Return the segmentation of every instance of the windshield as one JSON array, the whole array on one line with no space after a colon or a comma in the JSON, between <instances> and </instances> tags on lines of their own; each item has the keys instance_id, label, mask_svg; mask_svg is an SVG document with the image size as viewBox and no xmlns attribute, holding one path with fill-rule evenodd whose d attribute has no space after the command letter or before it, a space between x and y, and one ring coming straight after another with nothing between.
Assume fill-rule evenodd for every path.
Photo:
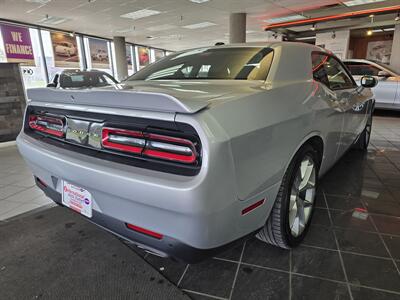
<instances>
[{"instance_id":1,"label":"windshield","mask_svg":"<svg viewBox=\"0 0 400 300\"><path fill-rule=\"evenodd\" d=\"M393 69L393 68L386 64L382 63L378 61L375 61L373 62L379 65L384 68L385 68L391 72L395 74L397 75L395 76L399 76L399 73Z\"/></svg>"},{"instance_id":2,"label":"windshield","mask_svg":"<svg viewBox=\"0 0 400 300\"><path fill-rule=\"evenodd\" d=\"M116 83L108 74L100 72L65 72L60 75L60 87L65 88L76 88L95 87L99 87L111 85Z\"/></svg>"},{"instance_id":3,"label":"windshield","mask_svg":"<svg viewBox=\"0 0 400 300\"><path fill-rule=\"evenodd\" d=\"M246 80L265 80L272 62L273 52L272 48L244 47L238 47L236 48L204 48L192 50L171 55L155 63L150 65L131 76L126 80L160 80L177 79L181 80L198 79L223 79Z\"/></svg>"}]
</instances>

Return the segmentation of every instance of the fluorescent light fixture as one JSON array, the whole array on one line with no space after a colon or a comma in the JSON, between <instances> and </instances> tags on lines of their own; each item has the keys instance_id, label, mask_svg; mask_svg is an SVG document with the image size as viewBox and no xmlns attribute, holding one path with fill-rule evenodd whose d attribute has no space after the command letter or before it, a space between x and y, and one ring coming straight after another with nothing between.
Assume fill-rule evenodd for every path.
<instances>
[{"instance_id":1,"label":"fluorescent light fixture","mask_svg":"<svg viewBox=\"0 0 400 300\"><path fill-rule=\"evenodd\" d=\"M308 37L299 37L295 39L297 40L307 40L316 39L316 37L315 36L312 36Z\"/></svg>"},{"instance_id":2,"label":"fluorescent light fixture","mask_svg":"<svg viewBox=\"0 0 400 300\"><path fill-rule=\"evenodd\" d=\"M293 21L306 19L306 17L302 15L297 14L295 15L291 15L274 18L266 20L264 20L264 22L271 23L275 23L288 22Z\"/></svg>"},{"instance_id":3,"label":"fluorescent light fixture","mask_svg":"<svg viewBox=\"0 0 400 300\"><path fill-rule=\"evenodd\" d=\"M120 29L114 31L117 33L126 33L134 31L134 29L132 28L128 28L124 29Z\"/></svg>"},{"instance_id":4,"label":"fluorescent light fixture","mask_svg":"<svg viewBox=\"0 0 400 300\"><path fill-rule=\"evenodd\" d=\"M57 25L65 22L69 20L70 19L59 17L52 16L48 16L38 21L38 23L46 25Z\"/></svg>"},{"instance_id":5,"label":"fluorescent light fixture","mask_svg":"<svg viewBox=\"0 0 400 300\"><path fill-rule=\"evenodd\" d=\"M188 0L191 2L200 4L203 3L210 1L208 0Z\"/></svg>"},{"instance_id":6,"label":"fluorescent light fixture","mask_svg":"<svg viewBox=\"0 0 400 300\"><path fill-rule=\"evenodd\" d=\"M126 18L127 18L135 20L151 16L160 14L161 12L159 11L147 9L144 9L140 10L124 14L119 17Z\"/></svg>"},{"instance_id":7,"label":"fluorescent light fixture","mask_svg":"<svg viewBox=\"0 0 400 300\"><path fill-rule=\"evenodd\" d=\"M353 6L369 4L373 3L387 1L385 0L353 0L351 1L344 1L343 4L347 6Z\"/></svg>"},{"instance_id":8,"label":"fluorescent light fixture","mask_svg":"<svg viewBox=\"0 0 400 300\"><path fill-rule=\"evenodd\" d=\"M388 32L393 31L395 30L394 26L393 28L389 28L383 29L383 31L387 32L390 31Z\"/></svg>"},{"instance_id":9,"label":"fluorescent light fixture","mask_svg":"<svg viewBox=\"0 0 400 300\"><path fill-rule=\"evenodd\" d=\"M197 23L184 26L183 27L183 28L190 29L199 29L208 27L217 25L217 24L210 22L200 22L202 23Z\"/></svg>"},{"instance_id":10,"label":"fluorescent light fixture","mask_svg":"<svg viewBox=\"0 0 400 300\"><path fill-rule=\"evenodd\" d=\"M170 30L176 28L177 26L169 24L161 24L163 25L159 25L148 27L147 30L152 31L157 31Z\"/></svg>"},{"instance_id":11,"label":"fluorescent light fixture","mask_svg":"<svg viewBox=\"0 0 400 300\"><path fill-rule=\"evenodd\" d=\"M374 33L379 33L385 31L382 29L375 29L371 31Z\"/></svg>"},{"instance_id":12,"label":"fluorescent light fixture","mask_svg":"<svg viewBox=\"0 0 400 300\"><path fill-rule=\"evenodd\" d=\"M26 0L26 2L33 3L41 4L45 4L51 1L52 0Z\"/></svg>"}]
</instances>

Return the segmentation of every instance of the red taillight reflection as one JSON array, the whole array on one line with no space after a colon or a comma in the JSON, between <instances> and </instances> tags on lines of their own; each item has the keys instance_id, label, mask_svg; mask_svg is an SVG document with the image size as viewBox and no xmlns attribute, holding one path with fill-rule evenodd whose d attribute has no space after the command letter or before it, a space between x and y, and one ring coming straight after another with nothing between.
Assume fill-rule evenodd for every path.
<instances>
[{"instance_id":1,"label":"red taillight reflection","mask_svg":"<svg viewBox=\"0 0 400 300\"><path fill-rule=\"evenodd\" d=\"M38 115L30 115L29 118L29 127L33 130L37 131L58 137L63 137L64 135L64 124L63 120L55 117L51 117Z\"/></svg>"},{"instance_id":2,"label":"red taillight reflection","mask_svg":"<svg viewBox=\"0 0 400 300\"><path fill-rule=\"evenodd\" d=\"M198 156L196 150L195 144L190 140L182 138L136 131L105 127L102 131L102 144L104 148L122 151L160 159L183 163L188 164L192 164L196 162Z\"/></svg>"}]
</instances>

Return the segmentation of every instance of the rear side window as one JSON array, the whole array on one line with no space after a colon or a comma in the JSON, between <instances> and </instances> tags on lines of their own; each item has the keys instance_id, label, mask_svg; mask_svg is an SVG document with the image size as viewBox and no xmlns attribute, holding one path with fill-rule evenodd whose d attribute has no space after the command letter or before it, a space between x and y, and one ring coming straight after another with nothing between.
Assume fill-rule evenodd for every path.
<instances>
[{"instance_id":1,"label":"rear side window","mask_svg":"<svg viewBox=\"0 0 400 300\"><path fill-rule=\"evenodd\" d=\"M372 65L364 63L352 62L345 62L345 64L349 70L352 75L359 76L365 75L378 76L380 69Z\"/></svg>"},{"instance_id":2,"label":"rear side window","mask_svg":"<svg viewBox=\"0 0 400 300\"><path fill-rule=\"evenodd\" d=\"M355 87L355 83L341 63L337 59L332 56L327 55L318 53L313 53L312 56L313 76L315 80L327 85L330 89L335 90L347 89Z\"/></svg>"}]
</instances>

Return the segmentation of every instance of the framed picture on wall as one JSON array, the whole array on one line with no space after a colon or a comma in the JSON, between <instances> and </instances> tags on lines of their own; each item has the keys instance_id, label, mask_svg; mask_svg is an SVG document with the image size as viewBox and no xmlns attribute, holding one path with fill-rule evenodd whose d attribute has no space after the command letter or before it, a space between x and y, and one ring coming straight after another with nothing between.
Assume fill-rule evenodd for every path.
<instances>
[{"instance_id":1,"label":"framed picture on wall","mask_svg":"<svg viewBox=\"0 0 400 300\"><path fill-rule=\"evenodd\" d=\"M389 64L391 53L393 40L383 40L381 41L372 41L368 43L367 52L367 59L378 61L382 63Z\"/></svg>"}]
</instances>

